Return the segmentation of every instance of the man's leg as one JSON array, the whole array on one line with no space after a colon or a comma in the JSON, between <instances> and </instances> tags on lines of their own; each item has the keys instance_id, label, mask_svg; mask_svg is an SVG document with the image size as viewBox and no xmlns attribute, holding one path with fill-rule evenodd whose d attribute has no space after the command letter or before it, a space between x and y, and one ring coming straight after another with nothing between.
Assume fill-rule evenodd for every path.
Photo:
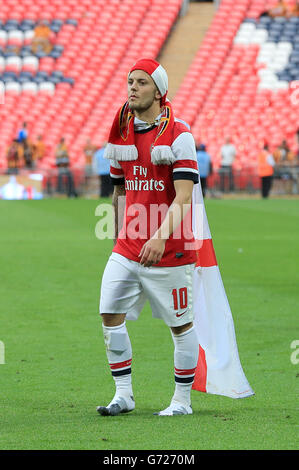
<instances>
[{"instance_id":1,"label":"man's leg","mask_svg":"<svg viewBox=\"0 0 299 470\"><path fill-rule=\"evenodd\" d=\"M131 375L132 349L125 322L125 314L102 314L102 324L107 357L113 379L115 383L116 391L112 401L106 406L98 406L97 411L104 416L111 416L126 412L132 411L135 407L132 388Z\"/></svg>"},{"instance_id":2,"label":"man's leg","mask_svg":"<svg viewBox=\"0 0 299 470\"><path fill-rule=\"evenodd\" d=\"M172 398L170 406L157 414L161 416L167 416L187 414L192 414L191 401L191 391L198 359L199 349L197 336L192 322L187 324L177 327L172 327L171 331L175 348L174 353L175 388L174 394Z\"/></svg>"},{"instance_id":3,"label":"man's leg","mask_svg":"<svg viewBox=\"0 0 299 470\"><path fill-rule=\"evenodd\" d=\"M114 380L116 389L115 396L108 406L104 406L98 407L99 413L103 415L115 415L121 412L132 411L135 407L132 390L131 373L132 349L126 325L126 313L130 319L137 319L143 307L146 300L141 284L138 279L138 273L139 263L134 262L116 253L112 253L107 264L102 278L99 310L102 318L102 324L104 337L106 345L106 353L112 376Z\"/></svg>"},{"instance_id":4,"label":"man's leg","mask_svg":"<svg viewBox=\"0 0 299 470\"><path fill-rule=\"evenodd\" d=\"M193 326L193 284L194 264L190 264L173 267L157 267L145 268L140 275L143 287L151 305L153 317L162 319L166 325L170 328L174 344L175 391L169 407L155 414L164 415L191 414L192 412L190 396L199 354L199 346L196 332Z\"/></svg>"},{"instance_id":5,"label":"man's leg","mask_svg":"<svg viewBox=\"0 0 299 470\"><path fill-rule=\"evenodd\" d=\"M267 198L268 194L267 193L267 177L262 177L261 180L262 192L262 196L263 198Z\"/></svg>"}]
</instances>

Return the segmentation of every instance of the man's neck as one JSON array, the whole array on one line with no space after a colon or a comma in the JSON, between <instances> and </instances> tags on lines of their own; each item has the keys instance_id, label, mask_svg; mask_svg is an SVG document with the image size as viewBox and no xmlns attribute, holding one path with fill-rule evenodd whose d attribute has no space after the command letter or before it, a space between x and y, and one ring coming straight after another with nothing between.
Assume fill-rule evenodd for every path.
<instances>
[{"instance_id":1,"label":"man's neck","mask_svg":"<svg viewBox=\"0 0 299 470\"><path fill-rule=\"evenodd\" d=\"M134 114L136 118L149 124L155 124L155 121L157 117L160 113L161 115L162 109L159 107L161 106L157 106L149 109L143 112L139 112L136 110L134 110Z\"/></svg>"}]
</instances>

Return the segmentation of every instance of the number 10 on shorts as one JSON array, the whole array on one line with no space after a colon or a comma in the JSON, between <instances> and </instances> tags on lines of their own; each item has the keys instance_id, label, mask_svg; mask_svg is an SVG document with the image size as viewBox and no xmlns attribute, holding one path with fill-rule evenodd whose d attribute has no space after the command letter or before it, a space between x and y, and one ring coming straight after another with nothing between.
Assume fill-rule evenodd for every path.
<instances>
[{"instance_id":1,"label":"number 10 on shorts","mask_svg":"<svg viewBox=\"0 0 299 470\"><path fill-rule=\"evenodd\" d=\"M174 289L172 290L173 302L174 310L177 310L186 308L188 304L187 287L183 287L179 289Z\"/></svg>"}]
</instances>

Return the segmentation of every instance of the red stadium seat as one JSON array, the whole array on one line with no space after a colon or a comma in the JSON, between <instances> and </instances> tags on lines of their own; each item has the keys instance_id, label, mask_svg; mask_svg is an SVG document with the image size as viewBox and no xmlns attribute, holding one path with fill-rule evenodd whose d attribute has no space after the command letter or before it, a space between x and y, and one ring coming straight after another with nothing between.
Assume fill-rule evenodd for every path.
<instances>
[{"instance_id":1,"label":"red stadium seat","mask_svg":"<svg viewBox=\"0 0 299 470\"><path fill-rule=\"evenodd\" d=\"M296 137L299 119L299 107L290 102L291 84L275 89L264 87L259 88L260 82L259 70L267 64L256 62L261 46L257 44L240 44L234 41L242 22L246 17L257 18L274 4L266 0L256 0L239 2L235 3L229 0L223 0L208 32L177 94L172 101L177 114L190 123L196 140L201 140L205 142L216 166L219 161L219 150L224 141L226 135L230 135L238 150L236 165L239 168L255 165L259 146L266 140L272 145L279 145L284 138L298 149L298 143ZM192 96L193 106L197 111L195 116L190 106L184 107L188 96ZM220 129L220 135L216 135L215 129ZM221 33L221 41L217 40Z\"/></svg>"},{"instance_id":2,"label":"red stadium seat","mask_svg":"<svg viewBox=\"0 0 299 470\"><path fill-rule=\"evenodd\" d=\"M62 55L56 59L52 57L23 57L20 70L31 73L61 71L64 76L74 79L74 86L67 82L20 86L11 85L6 88L6 100L10 103L6 109L9 122L5 124L2 118L0 126L0 135L14 136L22 121L26 118L34 135L45 133L46 142L49 147L45 167L54 164L55 145L64 134L70 147L72 161L79 163L84 158L83 149L88 136L100 147L107 138L107 133L116 109L126 98L126 71L142 55L156 58L178 15L183 0L147 0L140 2L125 0L114 2L83 0L18 0L6 0L1 7L0 20L4 21L15 17L20 20L59 19L64 22L53 43L64 47ZM191 125L196 139L205 138L207 146L213 157L215 165L219 165L219 151L225 134L232 133L238 148L238 166L250 165L257 143L268 134L274 142L274 131L279 136L286 131L288 140L294 145L294 130L299 117L297 108L289 103L289 90L278 90L276 94L269 90L257 90L260 78L257 73L262 65L256 61L260 48L259 44L234 44L234 40L245 17L258 18L264 9L271 4L268 0L244 0L237 2L230 0L222 0L218 10L200 48L173 101L173 105L177 114ZM0 47L5 47L8 42L12 45L28 45L32 42L33 30L20 34L0 30ZM7 63L0 55L0 73L7 69L19 73L21 62L11 59ZM272 116L278 112L281 117L278 124ZM3 152L0 156L0 166L4 164L5 157ZM155 34L147 41L148 35L154 30ZM76 20L77 24L70 24L69 19ZM264 113L269 108L273 114ZM14 113L14 120L8 117ZM187 100L190 106L185 106Z\"/></svg>"}]
</instances>

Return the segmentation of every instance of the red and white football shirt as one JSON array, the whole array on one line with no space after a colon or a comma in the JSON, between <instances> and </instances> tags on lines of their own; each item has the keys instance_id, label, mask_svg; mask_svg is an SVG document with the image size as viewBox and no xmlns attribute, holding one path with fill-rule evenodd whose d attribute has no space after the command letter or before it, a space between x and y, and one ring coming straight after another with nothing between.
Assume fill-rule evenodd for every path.
<instances>
[{"instance_id":1,"label":"red and white football shirt","mask_svg":"<svg viewBox=\"0 0 299 470\"><path fill-rule=\"evenodd\" d=\"M124 222L113 251L122 255L134 261L140 262L139 254L143 245L156 231L160 226L167 212L175 197L174 180L187 179L198 183L198 168L194 138L184 123L175 120L174 129L174 138L171 148L176 160L172 165L154 165L151 161L150 150L157 133L157 126L135 132L135 142L138 152L138 160L111 162L110 174L114 184L125 184L126 196L126 205ZM194 240L191 225L191 209L180 225L166 242L163 256L161 260L156 266L177 266L196 262L196 252L190 246Z\"/></svg>"}]
</instances>

